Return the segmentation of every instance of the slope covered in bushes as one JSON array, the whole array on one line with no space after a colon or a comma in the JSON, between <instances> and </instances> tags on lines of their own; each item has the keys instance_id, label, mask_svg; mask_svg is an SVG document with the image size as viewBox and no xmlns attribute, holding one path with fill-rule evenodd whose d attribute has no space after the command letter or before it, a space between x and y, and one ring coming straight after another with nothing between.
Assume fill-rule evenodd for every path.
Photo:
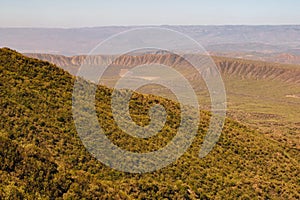
<instances>
[{"instance_id":1,"label":"slope covered in bushes","mask_svg":"<svg viewBox=\"0 0 300 200\"><path fill-rule=\"evenodd\" d=\"M201 111L201 121L199 125L198 135L187 152L175 162L165 168L151 173L139 174L133 174L116 171L104 165L91 156L82 143L76 131L72 116L72 91L75 78L61 69L49 63L29 58L4 47L0 52L0 183L0 199L97 199L136 199L158 198L185 199L232 199L236 198L249 199L261 198L294 199L299 199L300 183L299 177L300 169L299 158L300 154L298 150L285 148L279 143L269 139L257 132L253 131L238 123L228 119L219 141L210 154L204 158L200 159L198 153L209 123L209 114ZM113 121L110 106L110 99L111 89L99 85L96 97L96 106L100 124L107 130L107 136L116 144L125 149L137 152L149 151L161 148L175 135L179 118L178 106L176 102L150 95L134 94L130 104L132 118L139 124L143 125L150 121L146 111L154 101L164 105L168 113L167 124L158 135L145 139L137 139L124 134Z\"/></svg>"}]
</instances>

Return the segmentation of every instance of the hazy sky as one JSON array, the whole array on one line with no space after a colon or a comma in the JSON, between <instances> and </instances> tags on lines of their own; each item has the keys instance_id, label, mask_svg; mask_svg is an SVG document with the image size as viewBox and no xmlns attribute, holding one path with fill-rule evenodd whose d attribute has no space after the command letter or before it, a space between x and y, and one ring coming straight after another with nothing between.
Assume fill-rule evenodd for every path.
<instances>
[{"instance_id":1,"label":"hazy sky","mask_svg":"<svg viewBox=\"0 0 300 200\"><path fill-rule=\"evenodd\" d=\"M191 24L196 25L221 24L300 24L300 0L104 0L6 0L0 0L0 27L85 27L98 26L121 25L163 25L167 24L172 25L176 24L187 25Z\"/></svg>"}]
</instances>

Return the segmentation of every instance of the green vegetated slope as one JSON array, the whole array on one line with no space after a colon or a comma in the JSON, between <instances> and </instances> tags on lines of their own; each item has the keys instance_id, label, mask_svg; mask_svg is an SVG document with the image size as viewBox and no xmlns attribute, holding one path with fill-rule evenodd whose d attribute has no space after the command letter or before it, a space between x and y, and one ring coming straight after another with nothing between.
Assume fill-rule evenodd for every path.
<instances>
[{"instance_id":1,"label":"green vegetated slope","mask_svg":"<svg viewBox=\"0 0 300 200\"><path fill-rule=\"evenodd\" d=\"M198 156L199 150L208 127L209 113L201 111L201 121L199 125L198 135L187 152L174 163L160 170L151 173L139 174L133 174L116 171L104 165L92 157L82 144L76 131L72 116L72 91L75 78L61 69L49 63L25 57L14 51L4 48L0 52L0 156L0 199L117 199L151 199L155 198L184 199L233 199L237 198L246 199L300 199L300 181L299 176L300 170L299 151L285 147L280 143L269 139L263 135L244 126L234 121L227 119L220 139L210 154L201 160ZM144 125L149 123L149 118L146 114L149 107L153 102L164 105L168 114L166 125L158 135L145 139L137 139L124 134L114 123L110 107L110 99L111 89L99 85L96 96L96 107L99 118L99 122L107 132L107 136L116 144L125 149L137 152L142 152L154 150L164 146L176 133L180 119L178 106L176 102L150 95L134 94L130 104L130 110L133 118L137 124Z\"/></svg>"},{"instance_id":2,"label":"green vegetated slope","mask_svg":"<svg viewBox=\"0 0 300 200\"><path fill-rule=\"evenodd\" d=\"M252 61L240 59L234 59L218 57L213 57L222 74L226 89L228 108L228 115L234 119L250 126L266 134L270 137L293 148L300 149L300 89L300 66L274 63L270 63L258 61Z\"/></svg>"},{"instance_id":3,"label":"green vegetated slope","mask_svg":"<svg viewBox=\"0 0 300 200\"><path fill-rule=\"evenodd\" d=\"M233 119L247 125L288 146L293 148L300 149L300 65L283 64L232 58L219 57L213 56L212 58L221 73L226 88L228 115ZM112 63L105 73L103 84L113 88L116 80L120 79L119 75L136 66L148 63L158 63L173 67L177 70L189 80L199 98L200 106L207 108L211 104L208 92L203 81L201 82L202 77L197 75L198 73L186 62L179 56L172 54L159 52L152 54L148 52L143 55L134 55L128 54L117 57L100 55L92 56L76 56L68 57L60 55L40 54L26 54L26 55L53 63L73 74L76 74L81 65L86 59L99 66L105 66ZM152 85L151 86L140 88L141 93L159 94L170 99L177 99L165 88ZM181 84L177 84L175 88L185 90L187 89ZM159 75L153 75L163 77L166 81L166 76L159 71ZM177 79L169 81L175 84L179 82ZM199 59L199 54L194 58Z\"/></svg>"}]
</instances>

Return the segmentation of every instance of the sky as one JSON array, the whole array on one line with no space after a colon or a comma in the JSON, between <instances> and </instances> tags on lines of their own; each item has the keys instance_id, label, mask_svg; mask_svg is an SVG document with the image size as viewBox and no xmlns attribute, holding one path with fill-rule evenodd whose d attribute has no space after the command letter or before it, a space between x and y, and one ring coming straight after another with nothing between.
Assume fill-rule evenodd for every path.
<instances>
[{"instance_id":1,"label":"sky","mask_svg":"<svg viewBox=\"0 0 300 200\"><path fill-rule=\"evenodd\" d=\"M80 27L110 26L143 25L238 25L265 25L300 24L300 0L0 0L0 27L59 27L63 28Z\"/></svg>"}]
</instances>

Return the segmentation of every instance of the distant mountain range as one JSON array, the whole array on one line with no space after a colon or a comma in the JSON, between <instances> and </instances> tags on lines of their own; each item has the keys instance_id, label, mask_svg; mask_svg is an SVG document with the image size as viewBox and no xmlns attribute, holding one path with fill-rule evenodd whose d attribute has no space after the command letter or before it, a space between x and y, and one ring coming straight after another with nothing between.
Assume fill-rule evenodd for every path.
<instances>
[{"instance_id":1,"label":"distant mountain range","mask_svg":"<svg viewBox=\"0 0 300 200\"><path fill-rule=\"evenodd\" d=\"M279 64L257 61L253 61L242 59L228 58L216 56L213 56L213 59L220 72L224 75L229 76L233 76L246 77L256 79L278 80L290 83L296 84L300 84L300 71L297 65L287 65ZM132 56L128 55L124 55L119 57L99 55L93 56L93 64L99 66L105 66L110 64L108 63L113 63L113 65L117 65L116 69L120 70L123 68L132 68L138 65L146 64L144 62L155 62L167 65L169 66L180 65L186 66L187 64L182 61L181 57L178 56L177 59L172 59L170 54L162 54L159 53L155 54L151 54ZM48 54L32 53L25 53L26 56L50 62L62 68L75 76L80 67L88 56L84 55L74 56L68 56ZM184 70L188 73L188 67ZM119 71L115 73L115 74L119 74ZM194 73L190 73L191 76Z\"/></svg>"},{"instance_id":2,"label":"distant mountain range","mask_svg":"<svg viewBox=\"0 0 300 200\"><path fill-rule=\"evenodd\" d=\"M277 58L278 55L287 54L294 59L289 59L290 63L299 63L300 49L300 25L257 26L235 26L227 25L225 26L159 26L159 27L171 29L186 34L194 39L204 46L206 50L215 54L223 53L223 57L227 55L241 57L247 55L248 58L257 57L261 60L281 62L286 62L286 60ZM99 43L110 36L137 27L131 26L108 26L106 27L82 28L72 28L68 29L54 28L0 28L0 46L3 47L7 46L17 50L23 53L45 53L65 55L67 56L87 54Z\"/></svg>"},{"instance_id":3,"label":"distant mountain range","mask_svg":"<svg viewBox=\"0 0 300 200\"><path fill-rule=\"evenodd\" d=\"M264 61L269 62L278 63L291 64L295 64L299 65L300 63L300 55L288 53L270 53L250 52L210 52L210 55L214 56L219 56L233 58L240 58L250 60Z\"/></svg>"}]
</instances>

